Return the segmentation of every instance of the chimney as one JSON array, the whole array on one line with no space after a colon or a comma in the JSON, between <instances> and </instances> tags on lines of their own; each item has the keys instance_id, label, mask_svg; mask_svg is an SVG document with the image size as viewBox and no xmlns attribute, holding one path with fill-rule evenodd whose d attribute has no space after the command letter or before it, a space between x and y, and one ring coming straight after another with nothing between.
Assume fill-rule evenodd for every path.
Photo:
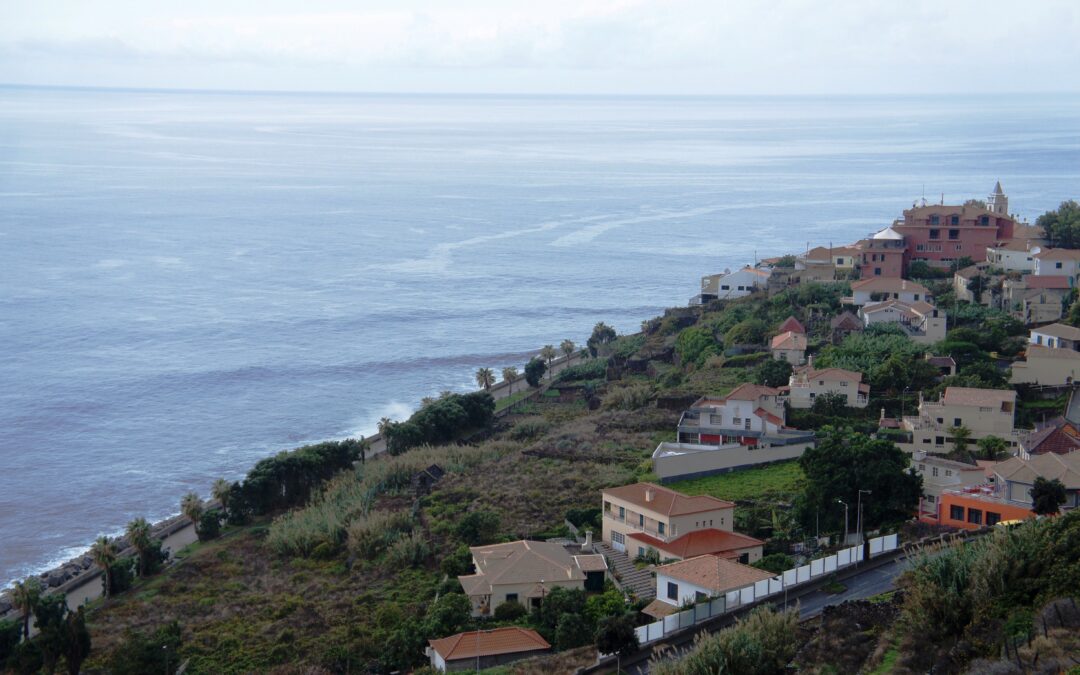
<instances>
[{"instance_id":1,"label":"chimney","mask_svg":"<svg viewBox=\"0 0 1080 675\"><path fill-rule=\"evenodd\" d=\"M593 544L592 538L594 533L590 530L585 530L585 541L583 545L583 550L592 550Z\"/></svg>"},{"instance_id":2,"label":"chimney","mask_svg":"<svg viewBox=\"0 0 1080 675\"><path fill-rule=\"evenodd\" d=\"M809 355L808 358L808 365L810 370L813 370L814 365L813 361L814 359L813 355Z\"/></svg>"},{"instance_id":3,"label":"chimney","mask_svg":"<svg viewBox=\"0 0 1080 675\"><path fill-rule=\"evenodd\" d=\"M645 492L645 502L650 503L655 499L655 491L651 488L647 488Z\"/></svg>"}]
</instances>

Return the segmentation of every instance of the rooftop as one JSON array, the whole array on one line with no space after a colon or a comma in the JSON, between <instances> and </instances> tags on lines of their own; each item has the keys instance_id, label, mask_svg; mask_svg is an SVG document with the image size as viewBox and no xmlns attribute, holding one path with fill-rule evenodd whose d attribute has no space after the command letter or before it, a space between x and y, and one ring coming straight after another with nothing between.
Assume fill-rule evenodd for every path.
<instances>
[{"instance_id":1,"label":"rooftop","mask_svg":"<svg viewBox=\"0 0 1080 675\"><path fill-rule=\"evenodd\" d=\"M1065 454L1047 453L1034 455L1031 459L1025 460L1019 457L1013 457L996 465L993 471L1007 481L1019 482L1025 484L1033 484L1036 477L1042 477L1048 480L1060 480L1068 490L1080 490L1080 452L1075 451Z\"/></svg>"},{"instance_id":2,"label":"rooftop","mask_svg":"<svg viewBox=\"0 0 1080 675\"><path fill-rule=\"evenodd\" d=\"M734 503L709 496L688 496L665 487L650 483L642 482L603 490L602 494L620 499L655 512L671 516L690 514L730 508L734 508Z\"/></svg>"},{"instance_id":3,"label":"rooftop","mask_svg":"<svg viewBox=\"0 0 1080 675\"><path fill-rule=\"evenodd\" d=\"M1026 350L1026 357L1028 361L1033 360L1052 359L1068 361L1080 360L1080 352L1065 348L1052 348L1044 345L1028 344Z\"/></svg>"},{"instance_id":4,"label":"rooftop","mask_svg":"<svg viewBox=\"0 0 1080 675\"><path fill-rule=\"evenodd\" d=\"M881 277L876 277L872 278L851 283L851 288L853 292L861 291L872 292L906 292L928 294L928 289L924 286L916 282L902 279Z\"/></svg>"},{"instance_id":5,"label":"rooftop","mask_svg":"<svg viewBox=\"0 0 1080 675\"><path fill-rule=\"evenodd\" d=\"M656 573L687 582L706 589L718 594L725 591L744 587L775 577L772 573L735 562L716 555L703 555L657 567Z\"/></svg>"},{"instance_id":6,"label":"rooftop","mask_svg":"<svg viewBox=\"0 0 1080 675\"><path fill-rule=\"evenodd\" d=\"M1054 323L1043 327L1031 329L1032 334L1037 333L1053 337L1076 341L1080 341L1080 329L1060 323Z\"/></svg>"},{"instance_id":7,"label":"rooftop","mask_svg":"<svg viewBox=\"0 0 1080 675\"><path fill-rule=\"evenodd\" d=\"M872 237L872 239L879 240L902 240L904 237L890 226L876 233Z\"/></svg>"},{"instance_id":8,"label":"rooftop","mask_svg":"<svg viewBox=\"0 0 1080 675\"><path fill-rule=\"evenodd\" d=\"M446 661L474 658L478 656L489 656L550 649L551 645L540 636L536 631L519 627L505 627L484 631L470 631L439 639L429 640L431 647Z\"/></svg>"},{"instance_id":9,"label":"rooftop","mask_svg":"<svg viewBox=\"0 0 1080 675\"><path fill-rule=\"evenodd\" d=\"M1040 276L1032 275L1024 275L1022 279L1025 286L1029 289L1056 289L1067 290L1072 288L1071 278L1067 276L1057 275L1044 275Z\"/></svg>"},{"instance_id":10,"label":"rooftop","mask_svg":"<svg viewBox=\"0 0 1080 675\"><path fill-rule=\"evenodd\" d=\"M458 577L467 595L490 594L492 585L529 583L545 580L549 581L564 580L585 580L585 573L560 543L520 540L518 541L470 548L476 567L476 573Z\"/></svg>"},{"instance_id":11,"label":"rooftop","mask_svg":"<svg viewBox=\"0 0 1080 675\"><path fill-rule=\"evenodd\" d=\"M779 333L787 332L806 333L805 327L794 316L790 316L777 328Z\"/></svg>"},{"instance_id":12,"label":"rooftop","mask_svg":"<svg viewBox=\"0 0 1080 675\"><path fill-rule=\"evenodd\" d=\"M805 376L807 380L844 381L849 381L861 382L863 376L861 372L848 370L835 367L820 369L812 369L808 365L794 370L796 375Z\"/></svg>"},{"instance_id":13,"label":"rooftop","mask_svg":"<svg viewBox=\"0 0 1080 675\"><path fill-rule=\"evenodd\" d=\"M1002 404L1015 402L1016 394L1014 390L1002 390L960 387L947 387L941 401L947 405L990 407L1001 407Z\"/></svg>"},{"instance_id":14,"label":"rooftop","mask_svg":"<svg viewBox=\"0 0 1080 675\"><path fill-rule=\"evenodd\" d=\"M741 549L763 545L763 541L739 533L713 528L690 531L670 541L665 542L645 534L637 532L628 534L627 536L659 550L665 551L683 559L709 554L734 556L735 552Z\"/></svg>"},{"instance_id":15,"label":"rooftop","mask_svg":"<svg viewBox=\"0 0 1080 675\"><path fill-rule=\"evenodd\" d=\"M1028 453L1035 454L1053 453L1060 454L1065 454L1080 450L1080 430L1074 424L1060 416L1045 423L1029 434L1023 439L1021 445ZM1080 353L1076 354L1080 359Z\"/></svg>"},{"instance_id":16,"label":"rooftop","mask_svg":"<svg viewBox=\"0 0 1080 675\"><path fill-rule=\"evenodd\" d=\"M778 350L798 350L805 351L808 345L807 336L803 333L788 331L773 337L771 341L771 349Z\"/></svg>"},{"instance_id":17,"label":"rooftop","mask_svg":"<svg viewBox=\"0 0 1080 675\"><path fill-rule=\"evenodd\" d=\"M1048 248L1044 248L1038 253L1033 256L1040 260L1069 260L1080 261L1080 249Z\"/></svg>"}]
</instances>

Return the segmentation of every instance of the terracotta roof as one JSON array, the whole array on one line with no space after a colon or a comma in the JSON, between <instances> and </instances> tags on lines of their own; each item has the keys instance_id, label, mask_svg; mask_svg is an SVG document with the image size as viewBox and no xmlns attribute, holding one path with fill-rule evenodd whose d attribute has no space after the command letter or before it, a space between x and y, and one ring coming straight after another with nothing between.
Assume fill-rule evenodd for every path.
<instances>
[{"instance_id":1,"label":"terracotta roof","mask_svg":"<svg viewBox=\"0 0 1080 675\"><path fill-rule=\"evenodd\" d=\"M942 400L946 405L992 407L1000 407L1003 403L1015 402L1016 394L1015 390L1003 390L957 387L947 387Z\"/></svg>"},{"instance_id":2,"label":"terracotta roof","mask_svg":"<svg viewBox=\"0 0 1080 675\"><path fill-rule=\"evenodd\" d=\"M1080 249L1046 248L1033 256L1040 260L1080 260Z\"/></svg>"},{"instance_id":3,"label":"terracotta roof","mask_svg":"<svg viewBox=\"0 0 1080 675\"><path fill-rule=\"evenodd\" d=\"M656 619L660 619L680 611L680 607L665 601L658 598L652 601L651 603L641 610L641 612Z\"/></svg>"},{"instance_id":4,"label":"terracotta roof","mask_svg":"<svg viewBox=\"0 0 1080 675\"><path fill-rule=\"evenodd\" d=\"M1036 477L1042 477L1049 480L1059 479L1069 491L1080 489L1080 452L1073 452L1065 454L1046 453L1035 455L1029 460L1024 460L1019 457L1014 457L998 464L994 468L994 472L1006 480L1028 484L1033 484Z\"/></svg>"},{"instance_id":5,"label":"terracotta roof","mask_svg":"<svg viewBox=\"0 0 1080 675\"><path fill-rule=\"evenodd\" d=\"M743 383L727 394L721 401L734 400L755 401L766 396L775 396L779 394L778 390L762 385L758 385L750 383Z\"/></svg>"},{"instance_id":6,"label":"terracotta roof","mask_svg":"<svg viewBox=\"0 0 1080 675\"><path fill-rule=\"evenodd\" d=\"M734 503L709 496L688 496L665 487L650 483L641 482L634 484L603 490L602 493L648 509L655 512L671 516L691 514L735 507ZM652 492L651 500L646 499L648 490Z\"/></svg>"},{"instance_id":7,"label":"terracotta roof","mask_svg":"<svg viewBox=\"0 0 1080 675\"><path fill-rule=\"evenodd\" d=\"M845 311L840 314L831 320L830 325L832 329L844 328L846 326L853 328L862 328L863 326L862 322L853 314L849 311Z\"/></svg>"},{"instance_id":8,"label":"terracotta roof","mask_svg":"<svg viewBox=\"0 0 1080 675\"><path fill-rule=\"evenodd\" d=\"M955 360L949 356L931 356L925 359L929 364L939 367L948 367L955 368L956 364Z\"/></svg>"},{"instance_id":9,"label":"terracotta roof","mask_svg":"<svg viewBox=\"0 0 1080 675\"><path fill-rule=\"evenodd\" d=\"M763 541L738 533L715 528L708 528L689 532L670 541L665 542L640 532L631 533L627 536L663 552L682 559L708 554L733 556L741 549L763 545Z\"/></svg>"},{"instance_id":10,"label":"terracotta roof","mask_svg":"<svg viewBox=\"0 0 1080 675\"><path fill-rule=\"evenodd\" d=\"M807 337L802 333L789 331L780 334L772 338L771 345L771 349L778 350L798 350L805 351L807 347Z\"/></svg>"},{"instance_id":11,"label":"terracotta roof","mask_svg":"<svg viewBox=\"0 0 1080 675\"><path fill-rule=\"evenodd\" d=\"M489 594L493 585L530 583L541 581L585 580L585 575L562 545L558 543L521 540L513 542L475 547L471 547L470 551L477 565L476 574L458 577L467 595Z\"/></svg>"},{"instance_id":12,"label":"terracotta roof","mask_svg":"<svg viewBox=\"0 0 1080 675\"><path fill-rule=\"evenodd\" d=\"M784 421L774 414L769 412L763 408L759 407L754 411L754 415L767 421L779 427L784 426Z\"/></svg>"},{"instance_id":13,"label":"terracotta roof","mask_svg":"<svg viewBox=\"0 0 1080 675\"><path fill-rule=\"evenodd\" d=\"M956 271L953 275L966 279L971 279L980 274L983 270L977 265L973 265Z\"/></svg>"},{"instance_id":14,"label":"terracotta roof","mask_svg":"<svg viewBox=\"0 0 1080 675\"><path fill-rule=\"evenodd\" d=\"M1066 348L1051 348L1044 345L1028 344L1026 350L1026 356L1027 360L1055 359L1062 360L1080 360L1080 352Z\"/></svg>"},{"instance_id":15,"label":"terracotta roof","mask_svg":"<svg viewBox=\"0 0 1080 675\"><path fill-rule=\"evenodd\" d=\"M1057 275L1044 275L1040 276L1032 275L1023 275L1023 284L1029 289L1056 289L1067 290L1072 288L1071 278L1067 276Z\"/></svg>"},{"instance_id":16,"label":"terracotta roof","mask_svg":"<svg viewBox=\"0 0 1080 675\"><path fill-rule=\"evenodd\" d=\"M1023 239L1019 240L1014 238L1006 241L997 242L993 245L988 247L988 249L1003 250L1021 252L1028 252L1029 248L1028 239Z\"/></svg>"},{"instance_id":17,"label":"terracotta roof","mask_svg":"<svg viewBox=\"0 0 1080 675\"><path fill-rule=\"evenodd\" d=\"M536 631L519 627L505 627L484 631L470 631L439 639L428 640L430 645L445 661L452 661L480 657L550 649L551 645L540 636Z\"/></svg>"},{"instance_id":18,"label":"terracotta roof","mask_svg":"<svg viewBox=\"0 0 1080 675\"><path fill-rule=\"evenodd\" d=\"M1049 421L1022 440L1022 447L1031 454L1042 454L1047 453L1066 454L1080 449L1080 430L1073 423L1060 416Z\"/></svg>"},{"instance_id":19,"label":"terracotta roof","mask_svg":"<svg viewBox=\"0 0 1080 675\"><path fill-rule=\"evenodd\" d=\"M863 375L857 371L853 371L835 367L820 369L812 369L808 367L804 367L795 371L800 375L804 375L809 380L842 381L852 380L856 382L861 382Z\"/></svg>"},{"instance_id":20,"label":"terracotta roof","mask_svg":"<svg viewBox=\"0 0 1080 675\"><path fill-rule=\"evenodd\" d=\"M789 316L778 328L778 332L782 333L785 332L806 333L805 327L793 316Z\"/></svg>"},{"instance_id":21,"label":"terracotta roof","mask_svg":"<svg viewBox=\"0 0 1080 675\"><path fill-rule=\"evenodd\" d=\"M908 292L926 294L928 293L927 288L918 283L908 280L894 278L877 277L851 283L852 292L861 291L874 292L879 291L886 292Z\"/></svg>"},{"instance_id":22,"label":"terracotta roof","mask_svg":"<svg viewBox=\"0 0 1080 675\"><path fill-rule=\"evenodd\" d=\"M1080 340L1080 329L1060 323L1055 323L1039 328L1031 329L1032 334L1037 333L1057 338L1061 338L1069 340Z\"/></svg>"},{"instance_id":23,"label":"terracotta roof","mask_svg":"<svg viewBox=\"0 0 1080 675\"><path fill-rule=\"evenodd\" d=\"M1045 236L1045 232L1042 227L1031 225L1025 225L1021 223L1015 223L1013 230L1013 240L1043 239Z\"/></svg>"},{"instance_id":24,"label":"terracotta roof","mask_svg":"<svg viewBox=\"0 0 1080 675\"><path fill-rule=\"evenodd\" d=\"M773 578L775 574L732 561L716 555L703 555L657 567L655 571L659 575L661 574L705 588L716 594L751 585L757 582Z\"/></svg>"},{"instance_id":25,"label":"terracotta roof","mask_svg":"<svg viewBox=\"0 0 1080 675\"><path fill-rule=\"evenodd\" d=\"M606 560L603 555L597 554L588 554L586 555L578 555L572 556L578 567L584 572L589 572L606 571L608 568Z\"/></svg>"}]
</instances>

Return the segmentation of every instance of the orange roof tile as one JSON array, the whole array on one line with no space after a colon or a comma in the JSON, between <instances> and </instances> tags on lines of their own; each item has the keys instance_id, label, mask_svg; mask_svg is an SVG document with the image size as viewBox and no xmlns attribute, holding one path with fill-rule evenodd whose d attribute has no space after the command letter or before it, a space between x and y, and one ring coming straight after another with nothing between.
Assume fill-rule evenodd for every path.
<instances>
[{"instance_id":1,"label":"orange roof tile","mask_svg":"<svg viewBox=\"0 0 1080 675\"><path fill-rule=\"evenodd\" d=\"M485 631L473 631L461 633L444 638L429 640L429 644L446 661L514 653L550 649L551 645L534 630L517 627L506 627Z\"/></svg>"},{"instance_id":2,"label":"orange roof tile","mask_svg":"<svg viewBox=\"0 0 1080 675\"><path fill-rule=\"evenodd\" d=\"M789 316L778 328L779 333L789 332L801 333L805 334L806 332L805 327L793 316Z\"/></svg>"},{"instance_id":3,"label":"orange roof tile","mask_svg":"<svg viewBox=\"0 0 1080 675\"><path fill-rule=\"evenodd\" d=\"M807 347L807 339L805 334L789 331L780 334L772 338L771 345L771 349L782 350L800 350L805 351Z\"/></svg>"},{"instance_id":4,"label":"orange roof tile","mask_svg":"<svg viewBox=\"0 0 1080 675\"><path fill-rule=\"evenodd\" d=\"M716 555L704 555L657 567L655 573L682 580L717 593L750 585L774 577L772 573L735 562Z\"/></svg>"},{"instance_id":5,"label":"orange roof tile","mask_svg":"<svg viewBox=\"0 0 1080 675\"><path fill-rule=\"evenodd\" d=\"M763 545L762 541L739 533L713 528L694 530L668 542L663 541L639 532L629 533L628 537L676 557L685 559L707 554L725 555L733 553L741 549Z\"/></svg>"},{"instance_id":6,"label":"orange roof tile","mask_svg":"<svg viewBox=\"0 0 1080 675\"><path fill-rule=\"evenodd\" d=\"M874 277L874 278L858 281L851 284L852 291L864 291L873 292L878 291L899 292L928 293L928 289L924 286L915 282L896 278Z\"/></svg>"},{"instance_id":7,"label":"orange roof tile","mask_svg":"<svg viewBox=\"0 0 1080 675\"><path fill-rule=\"evenodd\" d=\"M612 496L661 514L672 516L704 512L735 507L734 503L708 496L688 496L665 487L650 483L641 482L634 484L602 490L602 494ZM651 499L647 499L647 494L651 491Z\"/></svg>"},{"instance_id":8,"label":"orange roof tile","mask_svg":"<svg viewBox=\"0 0 1080 675\"><path fill-rule=\"evenodd\" d=\"M1003 390L957 387L947 387L941 401L947 405L998 407L1005 402L1014 402L1016 398L1016 392L1012 390Z\"/></svg>"}]
</instances>

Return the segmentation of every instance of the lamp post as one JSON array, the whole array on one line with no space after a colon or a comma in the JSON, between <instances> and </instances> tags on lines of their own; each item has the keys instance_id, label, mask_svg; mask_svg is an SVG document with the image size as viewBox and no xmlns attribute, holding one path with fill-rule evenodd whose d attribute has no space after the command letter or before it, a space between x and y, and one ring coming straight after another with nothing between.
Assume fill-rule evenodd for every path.
<instances>
[{"instance_id":1,"label":"lamp post","mask_svg":"<svg viewBox=\"0 0 1080 675\"><path fill-rule=\"evenodd\" d=\"M844 506L845 511L844 524L844 545L847 546L848 534L848 504L842 500L838 498L836 501Z\"/></svg>"},{"instance_id":2,"label":"lamp post","mask_svg":"<svg viewBox=\"0 0 1080 675\"><path fill-rule=\"evenodd\" d=\"M859 544L862 545L864 540L863 531L861 497L863 493L871 494L871 490L863 490L858 490L857 525L859 540Z\"/></svg>"}]
</instances>

